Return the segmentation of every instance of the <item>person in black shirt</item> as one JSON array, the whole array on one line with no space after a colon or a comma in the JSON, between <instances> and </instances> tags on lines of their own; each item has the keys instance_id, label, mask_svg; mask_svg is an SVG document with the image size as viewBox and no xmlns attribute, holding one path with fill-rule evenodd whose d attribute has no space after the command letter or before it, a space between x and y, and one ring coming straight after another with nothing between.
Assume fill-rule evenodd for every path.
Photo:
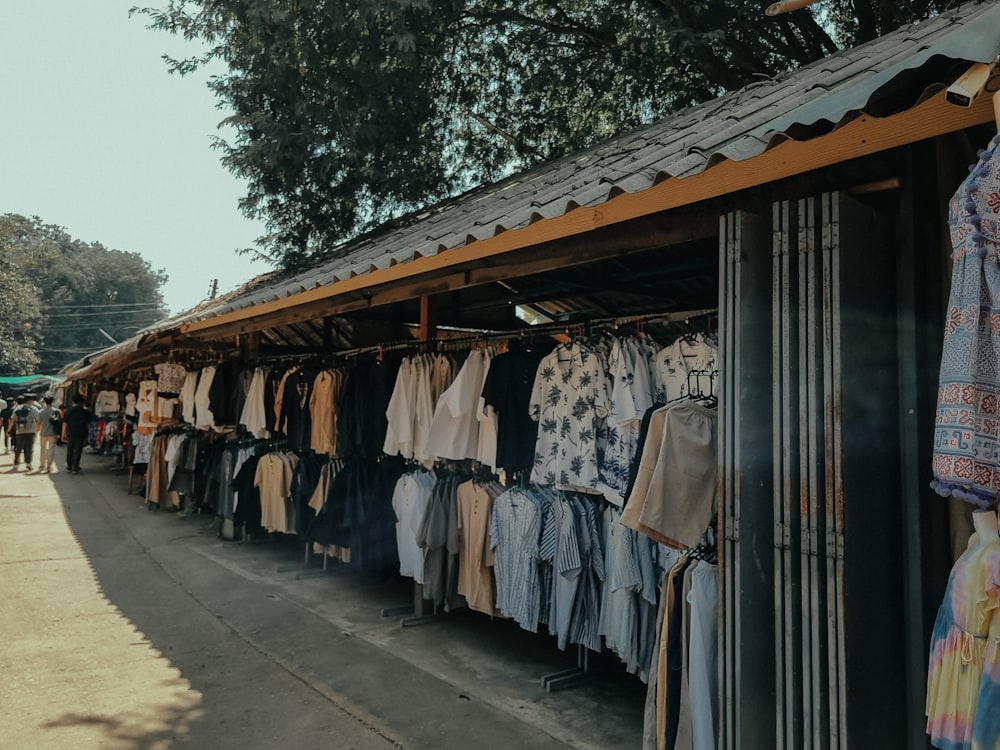
<instances>
[{"instance_id":1,"label":"person in black shirt","mask_svg":"<svg viewBox=\"0 0 1000 750\"><path fill-rule=\"evenodd\" d=\"M67 470L75 474L79 473L81 456L88 437L89 426L93 416L84 406L84 397L80 394L75 394L72 400L73 406L66 410L63 417L61 438L67 447Z\"/></svg>"},{"instance_id":2,"label":"person in black shirt","mask_svg":"<svg viewBox=\"0 0 1000 750\"><path fill-rule=\"evenodd\" d=\"M10 453L12 436L8 428L8 423L15 406L15 400L13 396L9 396L6 400L0 399L2 406L0 406L0 428L3 431L4 453Z\"/></svg>"}]
</instances>

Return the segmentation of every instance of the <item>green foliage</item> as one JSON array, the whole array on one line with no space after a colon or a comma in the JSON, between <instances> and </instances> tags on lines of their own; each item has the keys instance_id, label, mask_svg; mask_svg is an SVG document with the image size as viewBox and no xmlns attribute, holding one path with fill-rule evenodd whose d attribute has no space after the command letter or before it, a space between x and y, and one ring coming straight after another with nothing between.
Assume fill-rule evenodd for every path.
<instances>
[{"instance_id":1,"label":"green foliage","mask_svg":"<svg viewBox=\"0 0 1000 750\"><path fill-rule=\"evenodd\" d=\"M99 329L120 341L134 335L135 331L162 318L165 312L159 287L167 280L162 271L155 271L136 253L108 249L97 243L86 243L72 238L60 227L44 224L40 219L7 214L0 216L0 300L0 372L13 374L52 373L85 354L111 344Z\"/></svg>"},{"instance_id":2,"label":"green foliage","mask_svg":"<svg viewBox=\"0 0 1000 750\"><path fill-rule=\"evenodd\" d=\"M235 132L232 142L216 141L226 167L249 182L249 193L240 204L246 214L266 221L270 234L261 240L276 264L292 269L394 216L611 137L676 110L823 57L841 46L857 43L948 6L951 0L924 0L907 4L873 0L828 0L815 8L767 18L761 0L286 0L170 0L164 8L133 8L157 28L206 44L201 57L168 61L171 70L184 75L216 59L227 67L209 83Z\"/></svg>"},{"instance_id":3,"label":"green foliage","mask_svg":"<svg viewBox=\"0 0 1000 750\"><path fill-rule=\"evenodd\" d=\"M37 289L19 270L8 267L0 267L0 373L16 375L34 374L40 359L35 349L39 339L38 332L41 319L39 294Z\"/></svg>"}]
</instances>

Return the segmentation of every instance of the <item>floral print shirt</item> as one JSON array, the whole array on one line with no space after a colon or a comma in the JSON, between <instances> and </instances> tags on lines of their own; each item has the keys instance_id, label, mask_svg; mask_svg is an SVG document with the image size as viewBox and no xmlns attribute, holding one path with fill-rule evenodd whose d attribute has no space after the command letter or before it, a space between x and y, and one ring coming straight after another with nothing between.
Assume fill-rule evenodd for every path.
<instances>
[{"instance_id":1,"label":"floral print shirt","mask_svg":"<svg viewBox=\"0 0 1000 750\"><path fill-rule=\"evenodd\" d=\"M595 352L578 341L558 347L541 361L537 369L529 407L529 415L539 423L531 481L538 484L570 487L593 488L598 485L598 436L608 415L609 399L606 372Z\"/></svg>"}]
</instances>

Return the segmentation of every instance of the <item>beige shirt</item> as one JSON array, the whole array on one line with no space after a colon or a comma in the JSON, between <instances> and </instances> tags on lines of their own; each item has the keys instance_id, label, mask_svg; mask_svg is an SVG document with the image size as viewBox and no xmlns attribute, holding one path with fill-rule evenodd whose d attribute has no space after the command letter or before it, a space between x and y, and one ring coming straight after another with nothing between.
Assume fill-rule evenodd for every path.
<instances>
[{"instance_id":1,"label":"beige shirt","mask_svg":"<svg viewBox=\"0 0 1000 750\"><path fill-rule=\"evenodd\" d=\"M336 455L337 433L337 406L339 402L343 381L342 372L335 370L323 370L316 376L310 400L311 434L311 447L313 451L331 456Z\"/></svg>"},{"instance_id":2,"label":"beige shirt","mask_svg":"<svg viewBox=\"0 0 1000 750\"><path fill-rule=\"evenodd\" d=\"M716 513L715 499L718 476L717 412L694 400L684 400L657 410L651 417L633 490L627 499L621 522L665 545L681 549L697 545Z\"/></svg>"},{"instance_id":3,"label":"beige shirt","mask_svg":"<svg viewBox=\"0 0 1000 750\"><path fill-rule=\"evenodd\" d=\"M491 615L500 614L494 607L496 598L493 572L494 560L490 534L493 498L484 486L469 481L460 485L457 490L459 539L460 543L459 562L458 593L465 597L470 609Z\"/></svg>"},{"instance_id":4,"label":"beige shirt","mask_svg":"<svg viewBox=\"0 0 1000 750\"><path fill-rule=\"evenodd\" d=\"M288 533L294 530L294 510L290 498L291 481L298 458L292 453L269 453L260 458L255 475L255 485L260 489L261 511L261 526L270 531L284 533Z\"/></svg>"}]
</instances>

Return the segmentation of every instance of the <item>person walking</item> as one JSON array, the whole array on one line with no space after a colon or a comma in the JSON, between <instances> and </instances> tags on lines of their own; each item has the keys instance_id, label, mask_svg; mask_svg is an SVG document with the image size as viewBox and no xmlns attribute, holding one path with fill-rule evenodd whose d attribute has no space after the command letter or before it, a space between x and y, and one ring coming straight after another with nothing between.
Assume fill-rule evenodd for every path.
<instances>
[{"instance_id":1,"label":"person walking","mask_svg":"<svg viewBox=\"0 0 1000 750\"><path fill-rule=\"evenodd\" d=\"M0 407L0 430L2 430L3 435L4 453L6 454L10 452L12 440L12 436L8 428L10 418L16 404L14 396L8 396Z\"/></svg>"},{"instance_id":2,"label":"person walking","mask_svg":"<svg viewBox=\"0 0 1000 750\"><path fill-rule=\"evenodd\" d=\"M64 412L61 429L61 438L67 447L67 468L71 473L78 474L80 470L80 461L84 446L87 442L90 422L93 416L84 406L85 400L81 394L77 393L72 398L73 405Z\"/></svg>"},{"instance_id":3,"label":"person walking","mask_svg":"<svg viewBox=\"0 0 1000 750\"><path fill-rule=\"evenodd\" d=\"M32 467L35 437L39 427L39 410L35 404L35 397L33 393L26 393L23 398L23 403L19 403L15 408L8 424L17 430L14 439L14 463L12 471L17 472L23 455L26 466L26 470L30 472Z\"/></svg>"},{"instance_id":4,"label":"person walking","mask_svg":"<svg viewBox=\"0 0 1000 750\"><path fill-rule=\"evenodd\" d=\"M53 396L44 396L43 405L39 413L39 458L38 473L50 473L53 465L56 441L61 432L61 411L53 405L54 400Z\"/></svg>"}]
</instances>

